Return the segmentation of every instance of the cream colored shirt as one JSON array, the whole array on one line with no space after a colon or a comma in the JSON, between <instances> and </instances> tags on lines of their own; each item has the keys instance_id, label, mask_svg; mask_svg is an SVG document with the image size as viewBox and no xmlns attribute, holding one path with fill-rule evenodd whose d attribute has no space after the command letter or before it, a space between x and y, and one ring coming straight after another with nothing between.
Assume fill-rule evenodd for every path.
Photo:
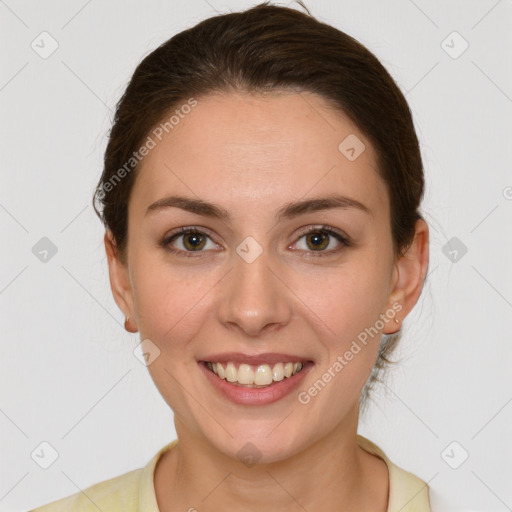
<instances>
[{"instance_id":1,"label":"cream colored shirt","mask_svg":"<svg viewBox=\"0 0 512 512\"><path fill-rule=\"evenodd\" d=\"M154 485L154 471L159 458L176 444L176 439L162 448L155 454L144 468L137 469L93 485L80 492L37 508L30 512L97 512L101 510L105 512L160 512L157 503ZM358 434L357 439L358 444L366 451L383 459L387 465L389 473L389 498L387 512L431 512L429 500L429 488L426 483L414 475L400 468L391 462L380 448L369 440Z\"/></svg>"}]
</instances>

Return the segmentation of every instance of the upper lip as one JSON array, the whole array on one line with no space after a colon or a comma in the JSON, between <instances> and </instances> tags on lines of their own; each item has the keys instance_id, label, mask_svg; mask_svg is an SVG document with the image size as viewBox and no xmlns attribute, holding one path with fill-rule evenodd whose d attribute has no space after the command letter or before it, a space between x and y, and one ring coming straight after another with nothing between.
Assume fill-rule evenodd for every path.
<instances>
[{"instance_id":1,"label":"upper lip","mask_svg":"<svg viewBox=\"0 0 512 512\"><path fill-rule=\"evenodd\" d=\"M303 357L295 355L280 353L263 353L255 355L249 355L237 352L231 352L229 353L225 353L213 354L200 359L200 361L216 363L216 362L225 363L229 362L242 363L253 365L258 365L267 364L272 365L281 362L285 363L290 362L306 362L311 360L307 357Z\"/></svg>"}]
</instances>

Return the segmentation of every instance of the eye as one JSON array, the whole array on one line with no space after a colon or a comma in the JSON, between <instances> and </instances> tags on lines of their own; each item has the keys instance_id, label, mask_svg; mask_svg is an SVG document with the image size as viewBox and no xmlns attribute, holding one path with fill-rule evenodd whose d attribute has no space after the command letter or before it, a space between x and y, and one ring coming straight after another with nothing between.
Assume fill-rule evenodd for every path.
<instances>
[{"instance_id":1,"label":"eye","mask_svg":"<svg viewBox=\"0 0 512 512\"><path fill-rule=\"evenodd\" d=\"M164 238L159 244L162 247L174 253L180 253L188 257L194 255L186 253L203 252L203 248L210 249L214 249L218 247L207 234L195 227L187 227L181 228L176 232L172 233ZM179 241L177 247L172 245L175 241ZM211 240L211 246L207 248L208 240Z\"/></svg>"},{"instance_id":2,"label":"eye","mask_svg":"<svg viewBox=\"0 0 512 512\"><path fill-rule=\"evenodd\" d=\"M159 242L159 246L173 253L187 257L201 256L205 249L215 249L219 247L206 233L197 227L191 226L187 227L183 227L176 231L165 237ZM336 253L345 247L350 245L348 238L328 226L321 226L312 228L300 234L299 240L304 239L306 246L298 249L311 253L312 256L327 256ZM211 244L208 248L208 239ZM175 245L178 240L180 242Z\"/></svg>"},{"instance_id":3,"label":"eye","mask_svg":"<svg viewBox=\"0 0 512 512\"><path fill-rule=\"evenodd\" d=\"M321 227L311 228L300 235L299 240L304 239L306 248L302 249L311 253L320 253L312 256L325 256L339 251L345 246L350 246L348 239L344 236L328 226L319 226ZM331 250L324 250L328 248Z\"/></svg>"}]
</instances>

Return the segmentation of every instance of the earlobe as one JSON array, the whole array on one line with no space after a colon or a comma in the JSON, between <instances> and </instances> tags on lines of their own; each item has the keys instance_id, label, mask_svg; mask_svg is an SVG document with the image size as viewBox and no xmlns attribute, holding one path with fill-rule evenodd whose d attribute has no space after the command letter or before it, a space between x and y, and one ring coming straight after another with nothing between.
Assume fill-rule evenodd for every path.
<instances>
[{"instance_id":1,"label":"earlobe","mask_svg":"<svg viewBox=\"0 0 512 512\"><path fill-rule=\"evenodd\" d=\"M119 308L127 319L125 322L125 328L130 332L137 332L136 328L134 329L127 324L130 318L134 318L133 299L127 266L120 257L118 249L116 245L115 239L111 231L107 229L104 236L104 242L108 263L109 273L109 277L112 293L115 301Z\"/></svg>"},{"instance_id":2,"label":"earlobe","mask_svg":"<svg viewBox=\"0 0 512 512\"><path fill-rule=\"evenodd\" d=\"M415 232L413 240L406 252L396 261L395 268L395 285L393 290L389 297L388 307L398 311L398 303L401 307L395 318L400 322L390 322L383 331L385 334L392 334L399 330L402 322L412 309L417 302L422 290L428 266L429 256L429 233L428 226L424 220L420 218L415 225Z\"/></svg>"}]
</instances>

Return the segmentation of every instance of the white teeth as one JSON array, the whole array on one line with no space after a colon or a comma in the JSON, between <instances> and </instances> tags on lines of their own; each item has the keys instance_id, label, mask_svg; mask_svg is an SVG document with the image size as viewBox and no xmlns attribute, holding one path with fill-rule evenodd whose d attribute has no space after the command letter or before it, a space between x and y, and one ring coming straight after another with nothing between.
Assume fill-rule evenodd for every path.
<instances>
[{"instance_id":1,"label":"white teeth","mask_svg":"<svg viewBox=\"0 0 512 512\"><path fill-rule=\"evenodd\" d=\"M254 373L252 369L249 365L245 364L240 364L240 365L238 369L238 377L237 379L238 383L243 384L253 384L254 382Z\"/></svg>"},{"instance_id":2,"label":"white teeth","mask_svg":"<svg viewBox=\"0 0 512 512\"><path fill-rule=\"evenodd\" d=\"M228 362L228 363L225 370L225 376L226 380L230 382L234 382L237 381L237 370L235 366L232 362Z\"/></svg>"},{"instance_id":3,"label":"white teeth","mask_svg":"<svg viewBox=\"0 0 512 512\"><path fill-rule=\"evenodd\" d=\"M215 363L208 362L207 367L220 378L230 382L248 386L264 387L292 376L300 372L303 368L303 363L299 362L277 363L272 367L267 364L260 365L255 368L247 364L240 364L238 370L233 362L228 362L225 367L220 363Z\"/></svg>"},{"instance_id":4,"label":"white teeth","mask_svg":"<svg viewBox=\"0 0 512 512\"><path fill-rule=\"evenodd\" d=\"M267 385L271 384L273 380L273 376L272 371L269 365L265 364L259 366L254 374L254 384L259 385Z\"/></svg>"},{"instance_id":5,"label":"white teeth","mask_svg":"<svg viewBox=\"0 0 512 512\"><path fill-rule=\"evenodd\" d=\"M280 381L284 379L284 367L283 363L276 363L278 364L274 365L272 373L272 377L274 381Z\"/></svg>"}]
</instances>

